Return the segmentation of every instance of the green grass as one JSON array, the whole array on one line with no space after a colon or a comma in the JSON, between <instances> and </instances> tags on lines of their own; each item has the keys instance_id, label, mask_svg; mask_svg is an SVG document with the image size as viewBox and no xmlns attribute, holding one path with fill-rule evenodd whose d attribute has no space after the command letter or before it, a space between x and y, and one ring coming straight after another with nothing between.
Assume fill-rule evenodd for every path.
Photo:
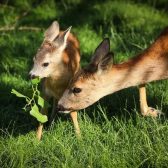
<instances>
[{"instance_id":1,"label":"green grass","mask_svg":"<svg viewBox=\"0 0 168 168\"><path fill-rule=\"evenodd\" d=\"M153 1L149 0L123 0L118 1L108 0L101 1L95 0L90 1L80 0L63 0L57 3L53 0L47 1L10 0L12 1L4 1L0 6L0 28L15 27L16 29L12 31L0 31L0 119L0 167L5 168L55 167L72 168L76 167L89 168L107 168L123 168L127 167L132 168L163 168L167 167L168 159L168 95L168 81L161 81L152 83L147 85L148 102L150 106L160 109L165 114L162 118L153 119L149 117L145 118L140 115L138 91L136 87L120 91L104 98L92 106L79 112L79 121L82 135L82 139L77 139L74 132L73 126L68 115L59 115L54 125L49 130L45 129L43 139L41 142L36 141L35 130L38 124L29 114L23 111L24 101L20 100L10 93L13 88L25 94L29 94L30 90L30 82L28 78L28 73L32 65L32 59L41 43L43 38L43 32L53 20L58 20L63 30L72 25L72 31L77 35L80 42L81 50L81 61L82 67L88 63L93 52L103 37L110 37L111 49L115 54L115 63L121 62L140 52L154 41L154 40L164 27L168 25L168 4L166 0ZM39 31L25 31L17 29L22 26L35 27L41 28Z\"/></svg>"}]
</instances>

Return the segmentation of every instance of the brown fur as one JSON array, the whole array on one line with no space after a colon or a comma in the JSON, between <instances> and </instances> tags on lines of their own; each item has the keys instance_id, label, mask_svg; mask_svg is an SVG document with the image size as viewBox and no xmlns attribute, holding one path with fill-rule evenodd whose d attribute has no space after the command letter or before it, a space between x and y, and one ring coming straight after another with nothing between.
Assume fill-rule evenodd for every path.
<instances>
[{"instance_id":1,"label":"brown fur","mask_svg":"<svg viewBox=\"0 0 168 168\"><path fill-rule=\"evenodd\" d=\"M168 28L166 28L151 46L140 54L124 63L113 65L112 69L111 70L112 74L113 72L117 73L121 71L122 72L127 72L127 74L123 80L123 81L127 80L131 80L130 77L130 75L135 73L135 71L136 69L137 79L135 79L138 83L139 84L144 84L155 80L159 80L168 78ZM132 85L137 85L137 83L136 83Z\"/></svg>"}]
</instances>

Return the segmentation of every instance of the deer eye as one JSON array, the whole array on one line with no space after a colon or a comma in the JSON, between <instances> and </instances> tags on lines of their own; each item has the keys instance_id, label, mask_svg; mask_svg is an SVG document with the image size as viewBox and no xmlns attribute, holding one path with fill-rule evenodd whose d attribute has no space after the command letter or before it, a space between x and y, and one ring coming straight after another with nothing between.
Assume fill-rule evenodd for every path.
<instances>
[{"instance_id":1,"label":"deer eye","mask_svg":"<svg viewBox=\"0 0 168 168\"><path fill-rule=\"evenodd\" d=\"M73 88L72 92L76 94L77 93L79 93L83 90L80 88L75 88L77 87Z\"/></svg>"},{"instance_id":2,"label":"deer eye","mask_svg":"<svg viewBox=\"0 0 168 168\"><path fill-rule=\"evenodd\" d=\"M48 63L43 63L42 66L44 67L46 67L50 64Z\"/></svg>"}]
</instances>

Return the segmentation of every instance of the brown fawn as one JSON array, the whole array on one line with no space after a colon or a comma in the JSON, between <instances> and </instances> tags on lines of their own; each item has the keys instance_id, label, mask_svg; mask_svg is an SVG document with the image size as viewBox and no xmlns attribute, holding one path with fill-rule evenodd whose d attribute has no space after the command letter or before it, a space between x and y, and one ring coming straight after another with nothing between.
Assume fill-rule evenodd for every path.
<instances>
[{"instance_id":1,"label":"brown fawn","mask_svg":"<svg viewBox=\"0 0 168 168\"><path fill-rule=\"evenodd\" d=\"M44 78L42 82L42 90L44 99L48 100L53 97L53 106L51 115L49 119L49 121L50 125L55 116L56 111L55 108L57 102L67 87L70 80L78 70L80 66L80 58L79 43L76 37L72 34L70 32L71 27L64 31L60 31L59 29L59 25L57 21L54 21L50 27L45 31L44 36L44 40L36 55L33 60L34 60L34 65L31 71L30 70L30 75L33 79L35 77ZM70 115L74 124L75 130L78 135L80 132L77 119L77 112L73 111ZM39 126L37 130L37 137L40 141L42 134L43 124L39 124ZM41 113L46 114L48 113L46 108L41 109Z\"/></svg>"},{"instance_id":2,"label":"brown fawn","mask_svg":"<svg viewBox=\"0 0 168 168\"><path fill-rule=\"evenodd\" d=\"M146 96L146 92L145 85L146 83L158 80L167 79L168 77L168 26L154 42L154 43L140 54L133 58L125 62L118 64L113 64L113 53L110 52L110 46L109 39L104 39L95 51L90 63L87 67L78 71L71 82L69 86L65 91L62 97L58 103L58 107L60 112L68 113L74 110L77 110L85 108L91 105L98 100L103 97L110 94L120 90L126 88L134 86L139 86L140 102L140 108L142 115L147 116L152 116L156 117L160 112L148 106Z\"/></svg>"}]
</instances>

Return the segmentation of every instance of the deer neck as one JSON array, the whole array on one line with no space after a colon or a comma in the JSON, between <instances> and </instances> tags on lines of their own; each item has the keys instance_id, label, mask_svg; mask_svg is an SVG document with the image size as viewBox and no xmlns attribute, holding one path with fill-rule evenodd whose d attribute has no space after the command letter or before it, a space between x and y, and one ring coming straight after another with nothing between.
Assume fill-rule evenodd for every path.
<instances>
[{"instance_id":1,"label":"deer neck","mask_svg":"<svg viewBox=\"0 0 168 168\"><path fill-rule=\"evenodd\" d=\"M145 84L149 82L168 78L168 53L158 53L149 51L145 51L145 53L141 54L134 58L129 60L126 62L120 64L116 64L112 66L109 72L107 72L103 79L104 83L104 88L106 88L108 94L111 93L118 91L125 88L136 86L141 84Z\"/></svg>"}]
</instances>

